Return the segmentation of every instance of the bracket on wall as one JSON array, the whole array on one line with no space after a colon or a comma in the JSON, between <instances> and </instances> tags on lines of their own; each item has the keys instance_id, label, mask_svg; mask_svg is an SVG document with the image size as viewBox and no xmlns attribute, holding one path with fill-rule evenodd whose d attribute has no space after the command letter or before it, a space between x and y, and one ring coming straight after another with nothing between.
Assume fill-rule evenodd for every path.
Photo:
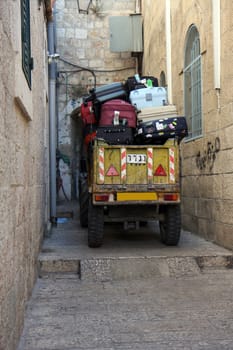
<instances>
[{"instance_id":1,"label":"bracket on wall","mask_svg":"<svg viewBox=\"0 0 233 350\"><path fill-rule=\"evenodd\" d=\"M79 13L88 14L90 6L92 2L92 0L77 0L78 9Z\"/></svg>"}]
</instances>

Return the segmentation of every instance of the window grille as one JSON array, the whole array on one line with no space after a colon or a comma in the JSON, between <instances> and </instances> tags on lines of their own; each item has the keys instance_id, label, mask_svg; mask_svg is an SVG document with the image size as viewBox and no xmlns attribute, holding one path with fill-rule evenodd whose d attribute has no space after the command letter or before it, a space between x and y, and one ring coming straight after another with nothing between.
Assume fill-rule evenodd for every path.
<instances>
[{"instance_id":1,"label":"window grille","mask_svg":"<svg viewBox=\"0 0 233 350\"><path fill-rule=\"evenodd\" d=\"M189 132L189 138L194 138L202 135L202 91L201 68L201 64L200 45L199 34L194 24L189 30L186 43L185 54L184 82L184 100L185 114L187 119Z\"/></svg>"},{"instance_id":2,"label":"window grille","mask_svg":"<svg viewBox=\"0 0 233 350\"><path fill-rule=\"evenodd\" d=\"M31 71L33 68L33 60L31 56L31 52L30 31L30 0L21 0L21 31L22 53L22 68L26 78L29 87L31 90Z\"/></svg>"}]
</instances>

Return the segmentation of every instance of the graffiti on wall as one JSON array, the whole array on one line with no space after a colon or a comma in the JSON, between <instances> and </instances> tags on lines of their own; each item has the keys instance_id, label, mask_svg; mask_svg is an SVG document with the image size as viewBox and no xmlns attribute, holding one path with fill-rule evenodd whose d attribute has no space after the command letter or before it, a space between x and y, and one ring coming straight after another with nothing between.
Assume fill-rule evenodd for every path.
<instances>
[{"instance_id":1,"label":"graffiti on wall","mask_svg":"<svg viewBox=\"0 0 233 350\"><path fill-rule=\"evenodd\" d=\"M214 141L215 142L208 141L207 144L206 148L201 152L201 151L198 152L196 156L196 165L198 169L203 170L208 170L211 172L213 168L217 155L217 154L220 150L220 141L219 137L216 137Z\"/></svg>"}]
</instances>

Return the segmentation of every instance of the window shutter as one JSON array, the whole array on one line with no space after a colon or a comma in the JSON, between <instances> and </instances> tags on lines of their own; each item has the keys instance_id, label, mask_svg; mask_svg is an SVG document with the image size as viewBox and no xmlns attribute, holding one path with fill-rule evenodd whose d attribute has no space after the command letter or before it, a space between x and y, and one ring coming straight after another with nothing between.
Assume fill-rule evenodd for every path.
<instances>
[{"instance_id":1,"label":"window shutter","mask_svg":"<svg viewBox=\"0 0 233 350\"><path fill-rule=\"evenodd\" d=\"M33 60L31 56L31 52L30 33L30 0L21 0L21 30L22 52L22 67L29 87L31 90L31 71L33 68Z\"/></svg>"}]
</instances>

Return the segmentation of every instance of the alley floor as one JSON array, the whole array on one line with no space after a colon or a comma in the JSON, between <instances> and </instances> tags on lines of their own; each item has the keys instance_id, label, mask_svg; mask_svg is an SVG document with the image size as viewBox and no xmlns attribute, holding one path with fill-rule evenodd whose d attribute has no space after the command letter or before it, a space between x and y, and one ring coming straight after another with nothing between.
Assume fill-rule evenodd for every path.
<instances>
[{"instance_id":1,"label":"alley floor","mask_svg":"<svg viewBox=\"0 0 233 350\"><path fill-rule=\"evenodd\" d=\"M167 247L160 243L157 225L150 223L135 233L124 231L120 225L106 225L104 244L100 249L90 249L87 245L87 230L80 227L78 220L78 209L76 203L65 203L57 207L62 217L50 236L45 239L39 259L39 276L31 298L28 303L25 320L25 325L18 350L158 350L186 350L220 350L233 349L233 257L232 252L204 240L188 232L182 232L181 241L177 247Z\"/></svg>"}]
</instances>

